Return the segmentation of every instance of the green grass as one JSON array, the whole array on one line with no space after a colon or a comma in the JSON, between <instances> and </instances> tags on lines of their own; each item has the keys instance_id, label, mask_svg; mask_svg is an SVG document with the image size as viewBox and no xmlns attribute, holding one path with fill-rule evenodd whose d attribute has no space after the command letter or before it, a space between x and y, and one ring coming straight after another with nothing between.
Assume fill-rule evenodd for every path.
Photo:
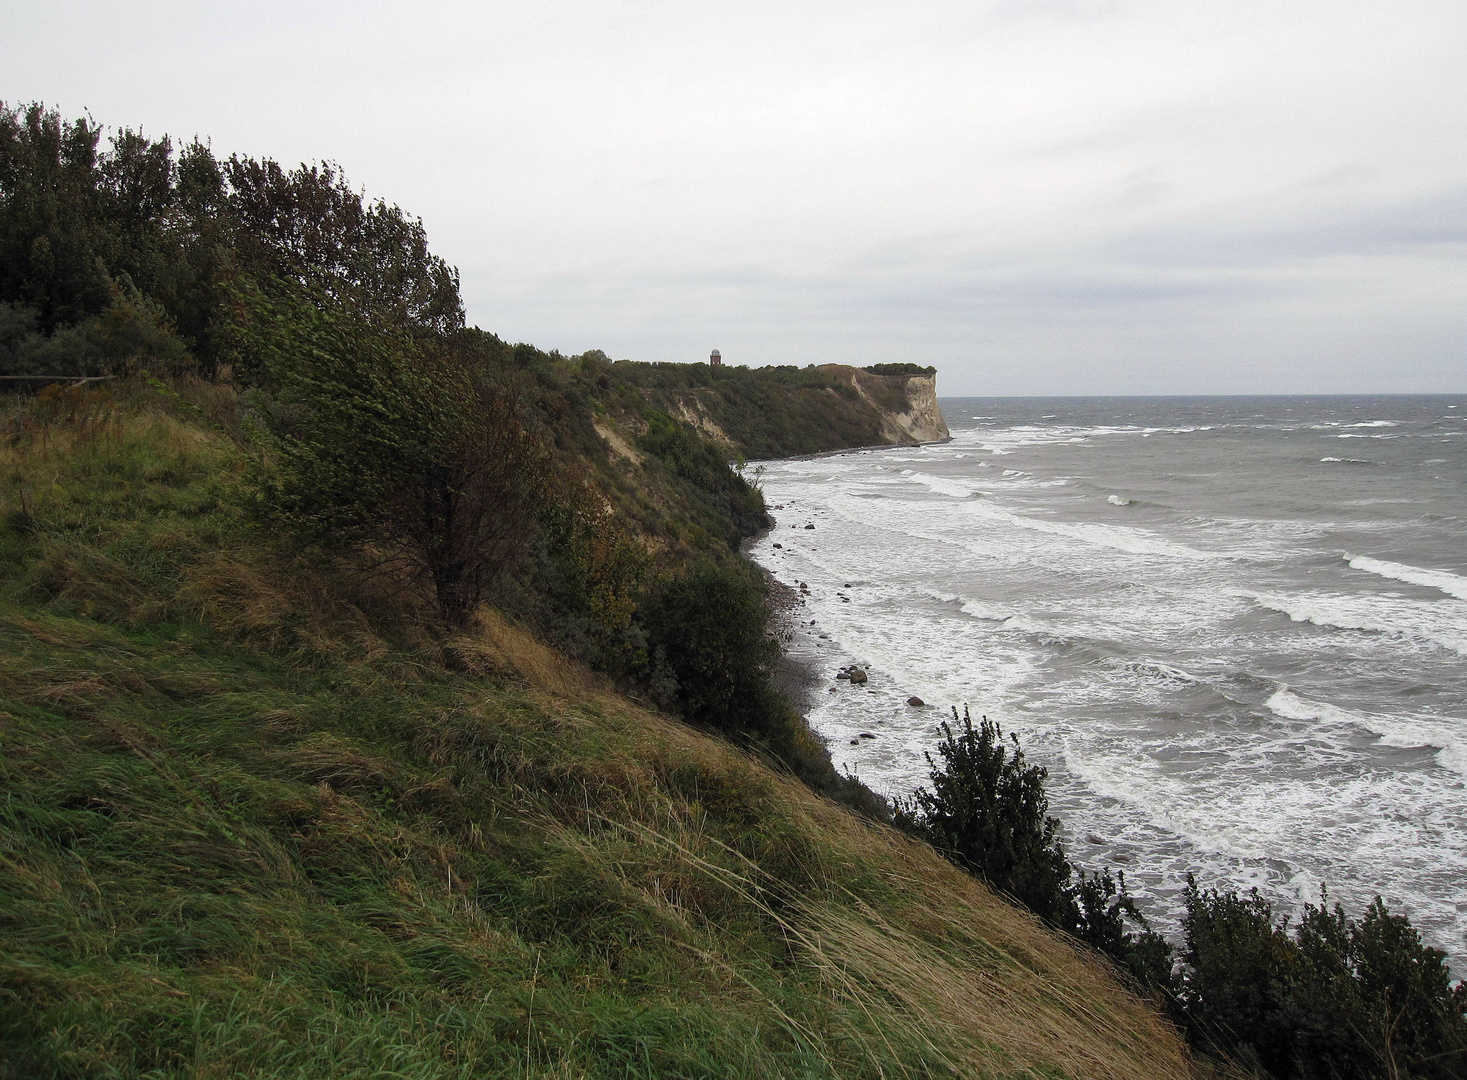
<instances>
[{"instance_id":1,"label":"green grass","mask_svg":"<svg viewBox=\"0 0 1467 1080\"><path fill-rule=\"evenodd\" d=\"M8 406L0 568L0 1077L1182 1077L1193 1068L1173 1031L1101 966L911 841L845 812L715 739L633 704L492 612L455 639L433 626L413 596L279 556L232 511L226 492L243 459L227 433L175 399L128 387L84 401Z\"/></svg>"}]
</instances>

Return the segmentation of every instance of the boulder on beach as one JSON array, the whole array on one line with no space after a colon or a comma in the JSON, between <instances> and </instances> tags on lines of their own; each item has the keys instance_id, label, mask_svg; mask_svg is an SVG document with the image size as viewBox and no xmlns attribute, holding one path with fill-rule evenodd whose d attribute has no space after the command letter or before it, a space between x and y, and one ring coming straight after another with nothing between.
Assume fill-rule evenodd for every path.
<instances>
[{"instance_id":1,"label":"boulder on beach","mask_svg":"<svg viewBox=\"0 0 1467 1080\"><path fill-rule=\"evenodd\" d=\"M925 702L919 696L913 695L907 699L907 705L915 707L921 707L925 706Z\"/></svg>"},{"instance_id":2,"label":"boulder on beach","mask_svg":"<svg viewBox=\"0 0 1467 1080\"><path fill-rule=\"evenodd\" d=\"M850 673L849 678L853 684L863 684L867 682L867 675L864 670L857 668Z\"/></svg>"},{"instance_id":3,"label":"boulder on beach","mask_svg":"<svg viewBox=\"0 0 1467 1080\"><path fill-rule=\"evenodd\" d=\"M803 527L807 530L814 530L816 526L812 523L808 523Z\"/></svg>"},{"instance_id":4,"label":"boulder on beach","mask_svg":"<svg viewBox=\"0 0 1467 1080\"><path fill-rule=\"evenodd\" d=\"M840 671L836 676L836 680L848 680L852 677L849 673L845 671Z\"/></svg>"}]
</instances>

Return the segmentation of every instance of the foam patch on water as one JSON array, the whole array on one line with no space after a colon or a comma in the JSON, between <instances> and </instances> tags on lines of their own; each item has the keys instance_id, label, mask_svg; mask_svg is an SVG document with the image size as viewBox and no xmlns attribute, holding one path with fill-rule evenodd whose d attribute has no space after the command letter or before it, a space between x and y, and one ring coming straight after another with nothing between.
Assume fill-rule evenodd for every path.
<instances>
[{"instance_id":1,"label":"foam patch on water","mask_svg":"<svg viewBox=\"0 0 1467 1080\"><path fill-rule=\"evenodd\" d=\"M1090 522L1058 522L1012 513L994 508L984 507L977 511L985 516L996 517L1020 528L1068 538L1089 545L1139 555L1203 561L1226 557L1167 540L1141 529Z\"/></svg>"},{"instance_id":2,"label":"foam patch on water","mask_svg":"<svg viewBox=\"0 0 1467 1080\"><path fill-rule=\"evenodd\" d=\"M1458 599L1467 600L1467 578L1447 571L1425 569L1363 556L1346 559L1351 568L1368 572L1386 578L1437 589Z\"/></svg>"},{"instance_id":3,"label":"foam patch on water","mask_svg":"<svg viewBox=\"0 0 1467 1080\"><path fill-rule=\"evenodd\" d=\"M979 493L978 489L969 485L950 479L913 471L907 478L912 481L924 485L935 493L957 498L968 498Z\"/></svg>"},{"instance_id":4,"label":"foam patch on water","mask_svg":"<svg viewBox=\"0 0 1467 1080\"><path fill-rule=\"evenodd\" d=\"M1294 622L1307 622L1321 627L1377 633L1403 641L1420 641L1467 656L1467 609L1457 612L1442 611L1432 602L1421 602L1386 596L1356 596L1316 592L1293 595L1246 593L1260 605L1288 616Z\"/></svg>"},{"instance_id":5,"label":"foam patch on water","mask_svg":"<svg viewBox=\"0 0 1467 1080\"><path fill-rule=\"evenodd\" d=\"M1443 767L1467 776L1467 717L1458 718L1416 715L1386 716L1342 708L1329 703L1308 701L1284 685L1266 701L1266 707L1282 718L1303 721L1318 721L1328 724L1350 724L1367 730L1378 736L1384 745L1403 748L1431 747L1437 750L1436 759Z\"/></svg>"}]
</instances>

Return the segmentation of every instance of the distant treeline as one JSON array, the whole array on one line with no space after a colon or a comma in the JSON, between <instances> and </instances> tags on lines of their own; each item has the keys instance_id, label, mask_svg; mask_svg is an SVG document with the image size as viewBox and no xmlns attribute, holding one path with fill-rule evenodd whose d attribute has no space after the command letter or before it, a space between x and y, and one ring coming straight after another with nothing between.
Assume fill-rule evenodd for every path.
<instances>
[{"instance_id":1,"label":"distant treeline","mask_svg":"<svg viewBox=\"0 0 1467 1080\"><path fill-rule=\"evenodd\" d=\"M936 368L931 366L923 366L911 363L887 363L866 366L862 370L876 375L922 376L931 377L936 375Z\"/></svg>"},{"instance_id":2,"label":"distant treeline","mask_svg":"<svg viewBox=\"0 0 1467 1080\"><path fill-rule=\"evenodd\" d=\"M619 361L607 367L610 380L636 389L638 396L671 413L688 412L711 423L726 435L733 450L746 459L773 459L884 443L880 413L899 414L910 410L905 380L911 375L935 375L935 369L908 364L877 365L859 370L881 377L861 380L864 394L852 384L852 368L836 365L743 367Z\"/></svg>"}]
</instances>

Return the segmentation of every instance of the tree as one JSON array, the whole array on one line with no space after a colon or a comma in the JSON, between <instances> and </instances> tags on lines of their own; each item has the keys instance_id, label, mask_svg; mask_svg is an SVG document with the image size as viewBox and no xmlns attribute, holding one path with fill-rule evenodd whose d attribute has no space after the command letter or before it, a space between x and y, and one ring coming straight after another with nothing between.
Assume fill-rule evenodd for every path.
<instances>
[{"instance_id":1,"label":"tree","mask_svg":"<svg viewBox=\"0 0 1467 1080\"><path fill-rule=\"evenodd\" d=\"M256 348L275 392L257 414L265 448L255 477L253 505L262 518L305 542L336 551L354 547L430 581L440 612L451 621L462 623L482 599L492 579L526 553L541 493L546 458L520 421L514 396L440 341L425 342L381 315L277 281L271 298L257 292L244 298L249 317L242 333Z\"/></svg>"},{"instance_id":2,"label":"tree","mask_svg":"<svg viewBox=\"0 0 1467 1080\"><path fill-rule=\"evenodd\" d=\"M63 123L58 112L34 103L22 110L0 107L0 300L31 309L37 329L45 334L103 311L109 300L111 279L106 257L114 245L98 152L101 128L86 118Z\"/></svg>"},{"instance_id":3,"label":"tree","mask_svg":"<svg viewBox=\"0 0 1467 1080\"><path fill-rule=\"evenodd\" d=\"M266 277L289 279L405 325L445 335L464 327L458 272L429 251L423 224L381 200L369 205L348 185L335 165L327 163L286 171L273 161L234 156L222 166L229 188L228 205L232 228L231 243L243 265Z\"/></svg>"}]
</instances>

